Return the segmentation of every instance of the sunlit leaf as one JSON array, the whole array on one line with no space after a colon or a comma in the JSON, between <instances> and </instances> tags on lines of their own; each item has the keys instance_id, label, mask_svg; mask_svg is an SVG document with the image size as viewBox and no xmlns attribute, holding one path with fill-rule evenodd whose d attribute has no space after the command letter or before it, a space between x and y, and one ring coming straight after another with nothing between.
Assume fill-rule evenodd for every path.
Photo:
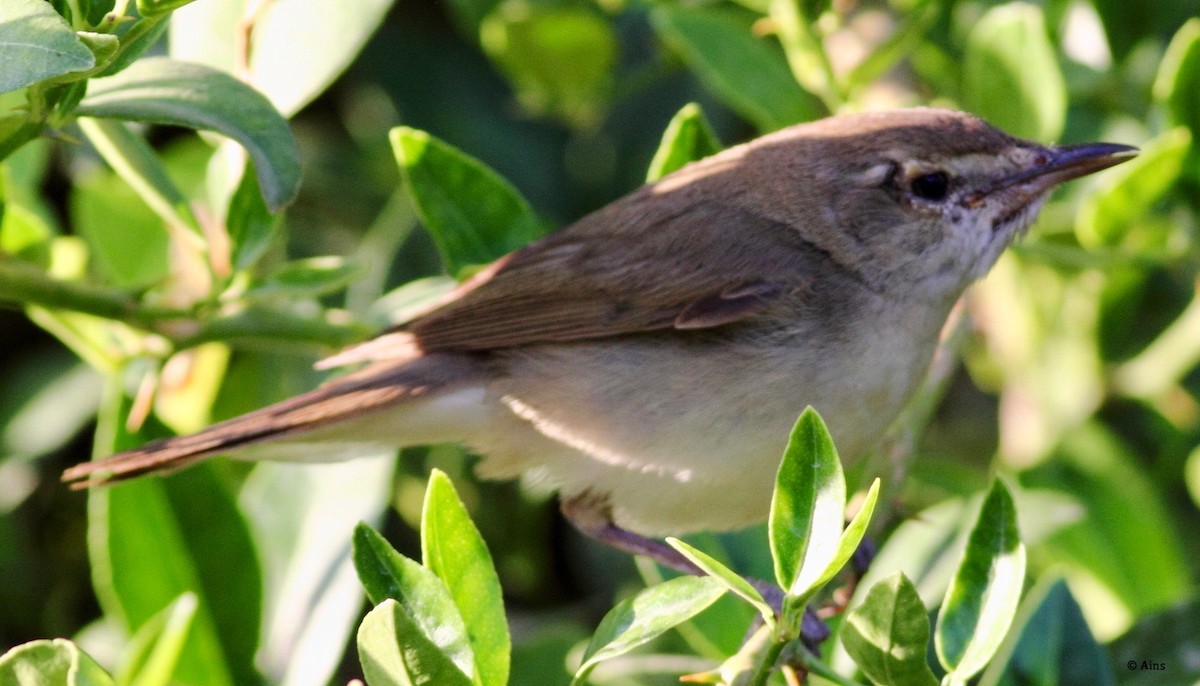
<instances>
[{"instance_id":1,"label":"sunlit leaf","mask_svg":"<svg viewBox=\"0 0 1200 686\"><path fill-rule=\"evenodd\" d=\"M845 482L841 464L829 432L820 416L810 407L802 413L794 427L777 475L769 522L770 540L777 582L790 596L800 596L811 590L811 584L821 576L838 552L846 503Z\"/></svg>"},{"instance_id":2,"label":"sunlit leaf","mask_svg":"<svg viewBox=\"0 0 1200 686\"><path fill-rule=\"evenodd\" d=\"M723 148L698 104L689 102L672 119L664 132L659 146L649 166L646 178L647 182L652 182L690 163L718 152Z\"/></svg>"},{"instance_id":3,"label":"sunlit leaf","mask_svg":"<svg viewBox=\"0 0 1200 686\"><path fill-rule=\"evenodd\" d=\"M408 191L423 223L431 233L448 270L453 275L469 265L485 264L541 236L541 227L528 203L507 181L477 160L424 132L405 127L392 129L390 139Z\"/></svg>"},{"instance_id":4,"label":"sunlit leaf","mask_svg":"<svg viewBox=\"0 0 1200 686\"><path fill-rule=\"evenodd\" d=\"M620 603L607 613L598 626L586 651L573 683L580 683L598 663L625 653L650 641L705 609L719 598L727 589L723 583L713 577L679 577L646 589Z\"/></svg>"},{"instance_id":5,"label":"sunlit leaf","mask_svg":"<svg viewBox=\"0 0 1200 686\"><path fill-rule=\"evenodd\" d=\"M390 598L398 602L415 629L427 641L453 662L465 676L475 674L475 660L464 620L445 583L426 567L399 554L376 532L367 525L361 523L354 532L354 560L356 569L371 601L377 605Z\"/></svg>"},{"instance_id":6,"label":"sunlit leaf","mask_svg":"<svg viewBox=\"0 0 1200 686\"><path fill-rule=\"evenodd\" d=\"M70 641L63 639L33 641L15 646L0 656L0 684L7 686L115 686L114 680L90 657Z\"/></svg>"},{"instance_id":7,"label":"sunlit leaf","mask_svg":"<svg viewBox=\"0 0 1200 686\"><path fill-rule=\"evenodd\" d=\"M389 598L370 611L359 627L357 636L358 652L367 686L414 686L418 684L436 684L440 686L471 686L472 682L419 628L400 603Z\"/></svg>"},{"instance_id":8,"label":"sunlit leaf","mask_svg":"<svg viewBox=\"0 0 1200 686\"><path fill-rule=\"evenodd\" d=\"M712 557L681 540L669 537L666 542L711 577L721 582L725 587L751 604L761 615L765 624L772 627L775 623L775 611L765 600L759 591L746 580Z\"/></svg>"},{"instance_id":9,"label":"sunlit leaf","mask_svg":"<svg viewBox=\"0 0 1200 686\"><path fill-rule=\"evenodd\" d=\"M131 641L130 658L123 667L120 681L131 686L170 686L198 608L198 599L194 593L186 592L143 624Z\"/></svg>"},{"instance_id":10,"label":"sunlit leaf","mask_svg":"<svg viewBox=\"0 0 1200 686\"><path fill-rule=\"evenodd\" d=\"M487 686L507 684L511 646L500 585L490 553L449 479L443 472L435 469L430 478L422 514L421 538L424 565L444 582L466 624L480 679Z\"/></svg>"},{"instance_id":11,"label":"sunlit leaf","mask_svg":"<svg viewBox=\"0 0 1200 686\"><path fill-rule=\"evenodd\" d=\"M171 20L170 55L174 58L232 72L239 67L238 44L230 38L248 13L253 13L254 21L250 37L248 75L250 81L286 116L292 116L326 89L348 66L378 27L395 0L356 0L352 6L340 0L292 0L260 6L251 0L205 0L190 4L175 12Z\"/></svg>"}]
</instances>

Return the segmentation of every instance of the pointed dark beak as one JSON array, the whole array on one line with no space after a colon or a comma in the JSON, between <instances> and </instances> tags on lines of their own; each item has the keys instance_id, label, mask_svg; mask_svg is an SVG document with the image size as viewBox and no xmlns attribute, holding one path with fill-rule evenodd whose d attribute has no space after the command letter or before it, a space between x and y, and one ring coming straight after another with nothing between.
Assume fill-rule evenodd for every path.
<instances>
[{"instance_id":1,"label":"pointed dark beak","mask_svg":"<svg viewBox=\"0 0 1200 686\"><path fill-rule=\"evenodd\" d=\"M999 180L990 192L1023 184L1031 184L1034 192L1044 191L1058 184L1108 168L1133 158L1138 152L1137 148L1125 145L1106 143L1084 144L1047 148L1033 166Z\"/></svg>"}]
</instances>

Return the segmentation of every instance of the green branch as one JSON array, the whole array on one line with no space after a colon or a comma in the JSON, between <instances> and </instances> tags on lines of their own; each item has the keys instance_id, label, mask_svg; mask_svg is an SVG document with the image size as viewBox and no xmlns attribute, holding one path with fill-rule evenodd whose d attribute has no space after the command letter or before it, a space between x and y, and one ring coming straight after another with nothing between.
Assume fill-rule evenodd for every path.
<instances>
[{"instance_id":1,"label":"green branch","mask_svg":"<svg viewBox=\"0 0 1200 686\"><path fill-rule=\"evenodd\" d=\"M205 342L247 339L293 342L338 347L366 338L372 331L368 328L354 321L338 321L327 314L310 316L263 306L240 308L200 320L194 311L146 306L130 293L114 289L54 279L35 266L0 255L0 301L22 306L33 305L53 309L74 311L121 322L162 336L173 342L177 348L191 347Z\"/></svg>"}]
</instances>

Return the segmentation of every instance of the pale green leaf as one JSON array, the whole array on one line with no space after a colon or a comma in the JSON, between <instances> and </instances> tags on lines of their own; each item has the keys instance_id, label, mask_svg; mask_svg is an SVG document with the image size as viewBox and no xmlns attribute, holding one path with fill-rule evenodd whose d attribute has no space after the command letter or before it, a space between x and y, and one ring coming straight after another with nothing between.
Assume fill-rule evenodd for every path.
<instances>
[{"instance_id":1,"label":"pale green leaf","mask_svg":"<svg viewBox=\"0 0 1200 686\"><path fill-rule=\"evenodd\" d=\"M682 167L691 162L696 161L720 151L722 147L699 105L695 103L689 103L679 110L669 123L647 171L646 182L652 182Z\"/></svg>"},{"instance_id":2,"label":"pale green leaf","mask_svg":"<svg viewBox=\"0 0 1200 686\"><path fill-rule=\"evenodd\" d=\"M367 686L418 686L422 685L453 686L471 686L472 682L418 627L396 600L388 598L369 612L359 627L357 638L358 652Z\"/></svg>"},{"instance_id":3,"label":"pale green leaf","mask_svg":"<svg viewBox=\"0 0 1200 686\"><path fill-rule=\"evenodd\" d=\"M1067 99L1065 83L1049 38L1041 8L1021 1L992 8L974 25L968 38L963 64L962 79L965 108L1011 134L1044 142L1053 142L1061 135L1065 122Z\"/></svg>"}]
</instances>

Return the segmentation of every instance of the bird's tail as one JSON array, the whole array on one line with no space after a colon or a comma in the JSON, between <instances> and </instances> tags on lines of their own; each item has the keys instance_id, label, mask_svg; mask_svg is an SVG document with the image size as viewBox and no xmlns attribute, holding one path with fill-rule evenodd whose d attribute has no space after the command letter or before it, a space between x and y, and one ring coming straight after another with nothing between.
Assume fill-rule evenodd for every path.
<instances>
[{"instance_id":1,"label":"bird's tail","mask_svg":"<svg viewBox=\"0 0 1200 686\"><path fill-rule=\"evenodd\" d=\"M273 440L307 439L333 443L410 445L434 440L418 436L398 436L393 440L383 437L384 430L397 425L403 434L403 422L372 422L380 412L422 399L441 396L453 389L478 383L480 370L477 360L472 357L446 354L426 356L398 363L379 363L328 383L314 390L267 407L221 422L194 434L164 439L96 461L79 464L64 471L62 479L76 489L123 480L148 473L172 471L208 457ZM361 419L353 424L379 430L337 432L339 427ZM452 440L456 437L438 437L442 440Z\"/></svg>"}]
</instances>

